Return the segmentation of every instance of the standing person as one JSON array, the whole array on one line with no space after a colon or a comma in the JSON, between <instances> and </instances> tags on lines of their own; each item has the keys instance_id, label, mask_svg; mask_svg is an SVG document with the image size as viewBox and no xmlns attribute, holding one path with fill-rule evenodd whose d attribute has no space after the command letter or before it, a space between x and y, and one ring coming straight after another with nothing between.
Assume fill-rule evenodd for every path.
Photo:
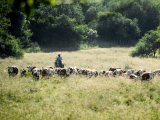
<instances>
[{"instance_id":1,"label":"standing person","mask_svg":"<svg viewBox=\"0 0 160 120\"><path fill-rule=\"evenodd\" d=\"M56 67L60 67L63 68L64 66L62 62L63 59L62 58L60 54L59 53L56 59L55 64Z\"/></svg>"}]
</instances>

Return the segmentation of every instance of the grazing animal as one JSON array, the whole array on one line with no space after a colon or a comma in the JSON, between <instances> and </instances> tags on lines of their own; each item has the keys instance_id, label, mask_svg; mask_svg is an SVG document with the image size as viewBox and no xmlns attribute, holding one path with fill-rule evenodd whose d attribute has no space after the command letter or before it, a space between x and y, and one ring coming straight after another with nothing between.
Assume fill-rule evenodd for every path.
<instances>
[{"instance_id":1,"label":"grazing animal","mask_svg":"<svg viewBox=\"0 0 160 120\"><path fill-rule=\"evenodd\" d=\"M122 75L123 71L123 70L118 68L118 70L117 68L114 72L113 70L113 76L117 76L118 74L118 76Z\"/></svg>"},{"instance_id":2,"label":"grazing animal","mask_svg":"<svg viewBox=\"0 0 160 120\"><path fill-rule=\"evenodd\" d=\"M79 75L84 75L85 74L85 70L82 68L78 68L77 71Z\"/></svg>"},{"instance_id":3,"label":"grazing animal","mask_svg":"<svg viewBox=\"0 0 160 120\"><path fill-rule=\"evenodd\" d=\"M34 66L28 66L27 69L28 67L28 72L32 72L34 68L35 69L37 67Z\"/></svg>"},{"instance_id":4,"label":"grazing animal","mask_svg":"<svg viewBox=\"0 0 160 120\"><path fill-rule=\"evenodd\" d=\"M89 69L79 68L78 70L77 68L77 72L79 75L83 75L87 76L88 74L88 77L91 73L91 70Z\"/></svg>"},{"instance_id":5,"label":"grazing animal","mask_svg":"<svg viewBox=\"0 0 160 120\"><path fill-rule=\"evenodd\" d=\"M102 76L106 74L106 71L105 70L101 70L99 73L99 76Z\"/></svg>"},{"instance_id":6,"label":"grazing animal","mask_svg":"<svg viewBox=\"0 0 160 120\"><path fill-rule=\"evenodd\" d=\"M130 69L125 72L129 75L134 73L134 70L132 69Z\"/></svg>"},{"instance_id":7,"label":"grazing animal","mask_svg":"<svg viewBox=\"0 0 160 120\"><path fill-rule=\"evenodd\" d=\"M9 76L16 76L17 75L19 71L17 67L15 66L11 66L9 67L8 68L8 72Z\"/></svg>"},{"instance_id":8,"label":"grazing animal","mask_svg":"<svg viewBox=\"0 0 160 120\"><path fill-rule=\"evenodd\" d=\"M33 77L35 80L39 80L40 78L40 71L33 71L32 73Z\"/></svg>"},{"instance_id":9,"label":"grazing animal","mask_svg":"<svg viewBox=\"0 0 160 120\"><path fill-rule=\"evenodd\" d=\"M66 68L69 69L71 75L72 74L77 74L77 72L78 72L76 67L70 67Z\"/></svg>"},{"instance_id":10,"label":"grazing animal","mask_svg":"<svg viewBox=\"0 0 160 120\"><path fill-rule=\"evenodd\" d=\"M109 71L113 71L113 72L118 69L122 69L120 68L111 67L110 69L109 67Z\"/></svg>"},{"instance_id":11,"label":"grazing animal","mask_svg":"<svg viewBox=\"0 0 160 120\"><path fill-rule=\"evenodd\" d=\"M129 79L137 79L138 77L138 76L134 74L130 74L129 77Z\"/></svg>"},{"instance_id":12,"label":"grazing animal","mask_svg":"<svg viewBox=\"0 0 160 120\"><path fill-rule=\"evenodd\" d=\"M99 73L97 72L99 71L94 71L93 74L96 78L97 77Z\"/></svg>"},{"instance_id":13,"label":"grazing animal","mask_svg":"<svg viewBox=\"0 0 160 120\"><path fill-rule=\"evenodd\" d=\"M40 79L41 69L34 67L31 72L32 72L32 75L35 80L39 80Z\"/></svg>"},{"instance_id":14,"label":"grazing animal","mask_svg":"<svg viewBox=\"0 0 160 120\"><path fill-rule=\"evenodd\" d=\"M48 76L48 68L42 68L41 74L42 76L42 78L46 76Z\"/></svg>"},{"instance_id":15,"label":"grazing animal","mask_svg":"<svg viewBox=\"0 0 160 120\"><path fill-rule=\"evenodd\" d=\"M130 77L131 74L131 76L134 75L134 70L132 69L130 69L128 70L124 72L123 71L123 76L128 77Z\"/></svg>"},{"instance_id":16,"label":"grazing animal","mask_svg":"<svg viewBox=\"0 0 160 120\"><path fill-rule=\"evenodd\" d=\"M160 75L160 69L158 69L154 71L155 75Z\"/></svg>"},{"instance_id":17,"label":"grazing animal","mask_svg":"<svg viewBox=\"0 0 160 120\"><path fill-rule=\"evenodd\" d=\"M98 75L98 71L94 70L87 70L87 76L91 77L94 76L92 77L97 77Z\"/></svg>"},{"instance_id":18,"label":"grazing animal","mask_svg":"<svg viewBox=\"0 0 160 120\"><path fill-rule=\"evenodd\" d=\"M63 76L68 77L70 74L70 70L65 68L59 68L57 69L57 73L59 76Z\"/></svg>"},{"instance_id":19,"label":"grazing animal","mask_svg":"<svg viewBox=\"0 0 160 120\"><path fill-rule=\"evenodd\" d=\"M139 71L135 72L135 75L139 76L143 76L141 75L147 71L143 69L140 69L142 70L137 70Z\"/></svg>"},{"instance_id":20,"label":"grazing animal","mask_svg":"<svg viewBox=\"0 0 160 120\"><path fill-rule=\"evenodd\" d=\"M154 73L152 72L145 72L147 73L143 73L141 77L141 80L149 80L153 78L154 77Z\"/></svg>"},{"instance_id":21,"label":"grazing animal","mask_svg":"<svg viewBox=\"0 0 160 120\"><path fill-rule=\"evenodd\" d=\"M110 77L113 76L113 71L106 71L105 75L106 77Z\"/></svg>"},{"instance_id":22,"label":"grazing animal","mask_svg":"<svg viewBox=\"0 0 160 120\"><path fill-rule=\"evenodd\" d=\"M82 75L86 75L86 77L88 73L87 69L82 69Z\"/></svg>"},{"instance_id":23,"label":"grazing animal","mask_svg":"<svg viewBox=\"0 0 160 120\"><path fill-rule=\"evenodd\" d=\"M23 69L22 68L20 75L21 73L21 77L26 77L27 75L27 70Z\"/></svg>"},{"instance_id":24,"label":"grazing animal","mask_svg":"<svg viewBox=\"0 0 160 120\"><path fill-rule=\"evenodd\" d=\"M49 79L49 77L51 77L54 73L55 75L55 70L51 67L47 68L42 68L41 72L42 76L43 77L41 78L46 77Z\"/></svg>"}]
</instances>

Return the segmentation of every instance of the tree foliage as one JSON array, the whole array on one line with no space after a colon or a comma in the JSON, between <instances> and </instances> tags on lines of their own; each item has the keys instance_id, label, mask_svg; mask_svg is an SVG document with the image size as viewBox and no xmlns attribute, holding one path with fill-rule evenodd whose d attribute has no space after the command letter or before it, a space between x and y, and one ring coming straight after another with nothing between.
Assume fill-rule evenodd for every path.
<instances>
[{"instance_id":1,"label":"tree foliage","mask_svg":"<svg viewBox=\"0 0 160 120\"><path fill-rule=\"evenodd\" d=\"M160 24L160 2L156 0L92 0L0 0L0 30L1 44L4 45L0 47L6 56L16 56L15 52L17 48L17 54L19 54L19 50L24 49L28 49L32 51L41 50L37 46L44 47L49 47L53 49L61 49L71 47L78 50L81 44L89 44L98 43L97 40L109 41L119 45L135 45L136 42L141 41L136 45L142 47L144 45L150 50L145 50L145 55L149 56L153 54L157 53L158 49L156 45L153 45L156 50L154 50L149 49L151 45L156 38L158 41L159 36L152 31L147 34L147 31L156 29ZM6 46L13 44L10 48L15 47L15 49L11 49L10 53L5 53L6 48L2 49L6 43ZM153 50L154 52L148 53ZM136 47L136 48L138 52L138 47ZM144 33L146 35L143 37ZM142 39L138 39L142 37Z\"/></svg>"},{"instance_id":2,"label":"tree foliage","mask_svg":"<svg viewBox=\"0 0 160 120\"><path fill-rule=\"evenodd\" d=\"M120 12L121 13L128 18L133 19L137 18L138 24L142 32L142 35L146 32L150 30L154 29L159 25L160 21L160 8L155 3L150 0L131 0L127 2L122 2L115 10L116 12Z\"/></svg>"},{"instance_id":3,"label":"tree foliage","mask_svg":"<svg viewBox=\"0 0 160 120\"><path fill-rule=\"evenodd\" d=\"M13 36L12 36L5 32L0 30L0 57L7 57L9 56L22 57L23 53L21 49L20 50L20 45L18 44L20 44L18 39L17 39Z\"/></svg>"},{"instance_id":4,"label":"tree foliage","mask_svg":"<svg viewBox=\"0 0 160 120\"><path fill-rule=\"evenodd\" d=\"M118 13L112 13L108 12L110 13L104 13L101 15L100 16L98 22L98 26L97 28L99 36L103 39L110 41L114 41L120 43L128 43L137 39L139 35L140 31L137 25L136 21L132 21L132 20L125 17Z\"/></svg>"},{"instance_id":5,"label":"tree foliage","mask_svg":"<svg viewBox=\"0 0 160 120\"><path fill-rule=\"evenodd\" d=\"M12 11L10 14L11 25L9 31L10 29L10 33L17 38L20 39L21 45L22 48L26 48L30 47L31 44L29 43L31 42L30 38L32 35L32 33L30 29L28 29L28 20L26 18L25 14L20 11Z\"/></svg>"},{"instance_id":6,"label":"tree foliage","mask_svg":"<svg viewBox=\"0 0 160 120\"><path fill-rule=\"evenodd\" d=\"M150 56L155 57L158 52L160 49L160 28L154 31L155 30L152 30L150 31L143 36L137 44L135 49L132 53L131 55L134 56L143 56L145 57Z\"/></svg>"},{"instance_id":7,"label":"tree foliage","mask_svg":"<svg viewBox=\"0 0 160 120\"><path fill-rule=\"evenodd\" d=\"M35 15L32 17L30 27L32 30L34 34L33 35L32 40L35 41L41 45L39 46L48 47L54 47L58 48L74 46L72 47L78 47L78 45L80 41L79 39L80 37L76 30L75 29L76 24L83 20L83 16L81 19L80 15L74 16L74 14L80 14L75 12L77 11L69 10L65 10L62 6L63 10L60 11L58 10L60 6L56 6L53 10L51 6L41 5L40 4L39 10L38 8L35 12ZM64 5L63 6L71 8L73 6Z\"/></svg>"},{"instance_id":8,"label":"tree foliage","mask_svg":"<svg viewBox=\"0 0 160 120\"><path fill-rule=\"evenodd\" d=\"M7 2L5 1L7 0L1 0L0 3L0 29L6 31L7 31L10 25L10 19L8 18L8 14L11 10L11 9Z\"/></svg>"},{"instance_id":9,"label":"tree foliage","mask_svg":"<svg viewBox=\"0 0 160 120\"><path fill-rule=\"evenodd\" d=\"M90 28L86 25L78 25L80 26L76 26L75 28L78 33L80 36L83 43L92 43L96 40L98 36L97 31L91 28Z\"/></svg>"},{"instance_id":10,"label":"tree foliage","mask_svg":"<svg viewBox=\"0 0 160 120\"><path fill-rule=\"evenodd\" d=\"M13 56L20 57L24 54L23 53L20 47L20 43L18 39L13 36L9 34L9 28L11 25L11 24L10 20L8 16L11 11L11 7L8 4L6 0L1 0L0 3L0 57L6 57Z\"/></svg>"}]
</instances>

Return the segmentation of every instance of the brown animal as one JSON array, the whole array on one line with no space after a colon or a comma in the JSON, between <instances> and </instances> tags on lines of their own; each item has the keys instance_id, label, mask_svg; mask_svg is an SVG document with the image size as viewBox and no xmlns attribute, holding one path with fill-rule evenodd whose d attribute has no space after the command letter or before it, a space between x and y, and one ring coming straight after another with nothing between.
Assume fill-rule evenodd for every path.
<instances>
[{"instance_id":1,"label":"brown animal","mask_svg":"<svg viewBox=\"0 0 160 120\"><path fill-rule=\"evenodd\" d=\"M57 73L59 76L63 76L67 77L71 74L68 73L70 73L69 69L63 68L59 68L57 69Z\"/></svg>"},{"instance_id":2,"label":"brown animal","mask_svg":"<svg viewBox=\"0 0 160 120\"><path fill-rule=\"evenodd\" d=\"M51 67L47 68L42 68L41 72L42 78L45 77L49 78L50 77L54 74L55 74L55 70Z\"/></svg>"},{"instance_id":3,"label":"brown animal","mask_svg":"<svg viewBox=\"0 0 160 120\"><path fill-rule=\"evenodd\" d=\"M85 69L82 70L82 75L86 75L87 77L87 72L89 72Z\"/></svg>"},{"instance_id":4,"label":"brown animal","mask_svg":"<svg viewBox=\"0 0 160 120\"><path fill-rule=\"evenodd\" d=\"M118 69L122 69L120 68L111 67L110 69L109 67L109 71L113 71L113 72Z\"/></svg>"},{"instance_id":5,"label":"brown animal","mask_svg":"<svg viewBox=\"0 0 160 120\"><path fill-rule=\"evenodd\" d=\"M155 74L151 72L145 72L147 73L143 73L141 77L141 80L149 80L153 78Z\"/></svg>"},{"instance_id":6,"label":"brown animal","mask_svg":"<svg viewBox=\"0 0 160 120\"><path fill-rule=\"evenodd\" d=\"M46 76L48 76L48 68L42 68L41 72L42 78Z\"/></svg>"}]
</instances>

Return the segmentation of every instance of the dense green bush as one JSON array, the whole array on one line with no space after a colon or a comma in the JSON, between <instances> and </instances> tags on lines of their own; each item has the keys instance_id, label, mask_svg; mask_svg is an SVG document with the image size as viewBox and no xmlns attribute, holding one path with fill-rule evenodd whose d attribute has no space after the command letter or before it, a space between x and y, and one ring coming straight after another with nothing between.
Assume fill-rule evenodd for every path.
<instances>
[{"instance_id":1,"label":"dense green bush","mask_svg":"<svg viewBox=\"0 0 160 120\"><path fill-rule=\"evenodd\" d=\"M0 57L4 58L7 57L11 56L18 57L22 57L23 55L23 53L21 49L20 48L20 44L19 40L14 37L15 36L10 35L8 31L10 26L11 26L11 23L9 18L8 17L9 13L11 12L11 8L8 4L6 0L1 0L0 3Z\"/></svg>"},{"instance_id":2,"label":"dense green bush","mask_svg":"<svg viewBox=\"0 0 160 120\"><path fill-rule=\"evenodd\" d=\"M78 25L80 26L76 26L75 28L79 35L80 35L82 43L89 43L90 44L94 42L97 38L98 37L97 32L96 30L90 28L86 25Z\"/></svg>"},{"instance_id":3,"label":"dense green bush","mask_svg":"<svg viewBox=\"0 0 160 120\"><path fill-rule=\"evenodd\" d=\"M150 30L157 29L155 28L159 25L160 21L160 9L157 4L158 4L153 1L149 0L126 0L128 1L124 1L122 2L121 0L121 4L115 8L115 11L118 12L123 13L121 14L127 17L127 18L134 19L136 18L138 22L138 26L139 26L142 32L142 35L148 31Z\"/></svg>"},{"instance_id":4,"label":"dense green bush","mask_svg":"<svg viewBox=\"0 0 160 120\"><path fill-rule=\"evenodd\" d=\"M93 0L89 0L91 2L86 2L87 0L73 0L69 1L61 0L57 4L58 0L18 0L0 0L0 31L4 31L0 33L1 39L1 43L11 45L12 41L17 48L15 49L21 48L28 52L37 52L41 50L44 50L43 47L54 50L54 49L58 50L62 49L73 48L72 50L78 49L80 47L86 48L94 44L98 44L97 39L101 38L111 44L117 43L119 45L133 45L137 42L140 37L144 35L147 31L155 29L159 25L160 21L160 2L156 0L97 0L93 2ZM9 55L15 56L15 52L8 53L6 55L1 52L2 56L11 56ZM74 2L73 4L63 4L61 3ZM38 43L38 46L34 46L33 43ZM1 38L3 37L5 32L6 37ZM3 44L0 48L4 48ZM33 10L34 8L34 12L30 12ZM5 43L4 40L8 40ZM144 44L143 42L138 44ZM142 51L146 54L148 53L145 53L143 49Z\"/></svg>"},{"instance_id":5,"label":"dense green bush","mask_svg":"<svg viewBox=\"0 0 160 120\"><path fill-rule=\"evenodd\" d=\"M79 43L80 43L80 39L79 41L80 36L74 28L75 26L75 19L72 19L65 15L61 15L57 17L50 17L43 19L42 18L31 21L31 28L34 34L33 35L32 40L35 42L40 43L38 44L42 47L52 47L57 48L72 47L70 46L77 48ZM46 21L50 21L51 22L46 22Z\"/></svg>"},{"instance_id":6,"label":"dense green bush","mask_svg":"<svg viewBox=\"0 0 160 120\"><path fill-rule=\"evenodd\" d=\"M31 46L31 41L30 39L32 35L32 33L30 29L28 27L29 22L26 18L26 16L23 12L19 11L12 11L10 14L11 25L10 28L10 33L17 38L20 39L22 49L23 48L27 48Z\"/></svg>"},{"instance_id":7,"label":"dense green bush","mask_svg":"<svg viewBox=\"0 0 160 120\"><path fill-rule=\"evenodd\" d=\"M33 18L37 19L35 18L44 19L48 19L48 17L57 17L63 15L63 14L69 17L70 18L75 19L77 23L82 23L84 21L84 17L81 6L78 4L61 4L56 6L52 6L48 5L40 4L38 8L38 9L35 10L35 13L33 17Z\"/></svg>"},{"instance_id":8,"label":"dense green bush","mask_svg":"<svg viewBox=\"0 0 160 120\"><path fill-rule=\"evenodd\" d=\"M160 29L158 29L154 31L152 30L145 34L139 41L136 46L135 50L134 51L133 50L131 54L134 58L134 56L142 56L146 57L150 56L155 57L157 52L157 54L159 54L160 46Z\"/></svg>"},{"instance_id":9,"label":"dense green bush","mask_svg":"<svg viewBox=\"0 0 160 120\"><path fill-rule=\"evenodd\" d=\"M112 13L108 12L110 13L104 13L99 16L98 24L97 28L98 34L103 40L115 42L124 44L134 42L139 37L140 31L137 25L136 21L134 21L125 17L118 13Z\"/></svg>"},{"instance_id":10,"label":"dense green bush","mask_svg":"<svg viewBox=\"0 0 160 120\"><path fill-rule=\"evenodd\" d=\"M72 47L77 49L82 42L85 43L90 43L96 39L97 37L96 25L95 21L93 21L89 22L93 25L89 25L92 27L89 27L85 24L83 23L84 19L81 6L80 6L76 4L74 5L59 5L55 7L50 6L46 5L40 5L38 9L36 10L34 15L31 19L31 22L30 27L32 30L34 34L33 33L32 41L36 42L42 47L53 47L57 49L58 48L63 48ZM91 15L93 19L94 19L92 15Z\"/></svg>"},{"instance_id":11,"label":"dense green bush","mask_svg":"<svg viewBox=\"0 0 160 120\"><path fill-rule=\"evenodd\" d=\"M85 19L87 23L91 21L96 19L98 14L97 8L93 6L91 6L86 12Z\"/></svg>"},{"instance_id":12,"label":"dense green bush","mask_svg":"<svg viewBox=\"0 0 160 120\"><path fill-rule=\"evenodd\" d=\"M28 53L34 53L41 52L42 51L38 44L38 43L35 42L34 44L32 41L31 46L31 47L25 49L24 51Z\"/></svg>"},{"instance_id":13,"label":"dense green bush","mask_svg":"<svg viewBox=\"0 0 160 120\"><path fill-rule=\"evenodd\" d=\"M0 57L7 57L11 56L16 57L22 57L23 55L23 53L20 47L20 43L19 40L14 37L3 31L0 31Z\"/></svg>"},{"instance_id":14,"label":"dense green bush","mask_svg":"<svg viewBox=\"0 0 160 120\"><path fill-rule=\"evenodd\" d=\"M10 20L11 19L7 18L8 13L12 10L11 9L7 3L7 1L5 0L0 0L0 30L2 30L7 31L10 25Z\"/></svg>"}]
</instances>

